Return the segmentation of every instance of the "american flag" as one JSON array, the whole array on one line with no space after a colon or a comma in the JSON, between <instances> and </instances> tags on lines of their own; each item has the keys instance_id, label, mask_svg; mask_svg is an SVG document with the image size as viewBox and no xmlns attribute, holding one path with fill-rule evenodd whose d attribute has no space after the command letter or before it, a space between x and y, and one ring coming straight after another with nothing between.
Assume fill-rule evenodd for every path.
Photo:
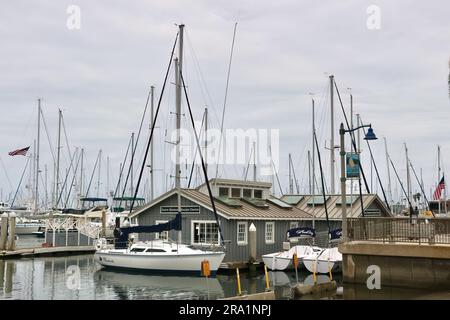
<instances>
[{"instance_id":1,"label":"american flag","mask_svg":"<svg viewBox=\"0 0 450 320\"><path fill-rule=\"evenodd\" d=\"M8 154L11 156L21 155L26 156L26 154L28 151L30 147L26 147L26 148L19 149L9 152Z\"/></svg>"},{"instance_id":2,"label":"american flag","mask_svg":"<svg viewBox=\"0 0 450 320\"><path fill-rule=\"evenodd\" d=\"M435 200L439 200L441 197L441 193L444 188L445 190L445 187L444 176L443 176L436 189L433 195L433 199Z\"/></svg>"}]
</instances>

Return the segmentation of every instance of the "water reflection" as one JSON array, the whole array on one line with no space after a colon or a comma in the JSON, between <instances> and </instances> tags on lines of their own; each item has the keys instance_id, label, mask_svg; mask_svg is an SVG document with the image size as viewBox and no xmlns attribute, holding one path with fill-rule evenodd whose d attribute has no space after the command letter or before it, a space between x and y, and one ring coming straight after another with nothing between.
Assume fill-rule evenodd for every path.
<instances>
[{"instance_id":1,"label":"water reflection","mask_svg":"<svg viewBox=\"0 0 450 320\"><path fill-rule=\"evenodd\" d=\"M31 258L15 260L0 260L0 299L24 299L28 300L39 299L69 299L73 300L92 299L165 299L193 299L197 300L210 299L218 299L237 295L237 285L235 273L225 274L218 274L216 278L209 279L194 277L161 276L119 272L102 269L94 260L92 254L66 257ZM414 299L418 298L441 299L450 299L450 292L436 292L421 290L382 287L382 290L370 290L365 286L347 284L342 288L342 276L338 274L332 274L338 285L338 290L320 295L302 297L302 299ZM269 273L270 285L275 292L276 299L293 299L293 287L297 284L295 272L291 271L287 272L278 271ZM255 273L241 272L241 286L243 293L249 294L263 292L266 285L264 272L260 270ZM298 271L298 283L314 284L314 276L304 271ZM317 275L317 282L322 283L330 280L329 275Z\"/></svg>"}]
</instances>

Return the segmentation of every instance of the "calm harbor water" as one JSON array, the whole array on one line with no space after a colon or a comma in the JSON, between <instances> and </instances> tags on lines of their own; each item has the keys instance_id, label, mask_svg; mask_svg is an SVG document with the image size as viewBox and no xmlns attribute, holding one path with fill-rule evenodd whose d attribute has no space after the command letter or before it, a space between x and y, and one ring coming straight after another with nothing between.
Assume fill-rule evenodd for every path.
<instances>
[{"instance_id":1,"label":"calm harbor water","mask_svg":"<svg viewBox=\"0 0 450 320\"><path fill-rule=\"evenodd\" d=\"M118 272L103 269L93 261L93 254L63 257L43 257L6 260L0 260L0 299L73 299L77 300L82 299L187 299L201 300L206 299L218 299L237 295L236 278L234 274L220 274L215 278L207 280L199 277L186 277L160 276ZM336 293L310 297L307 299L414 299L419 298L442 299L450 299L450 292L429 292L421 290L412 290L393 288L383 288L379 290L369 290L363 286L348 286L342 287L342 280L340 275L336 274L333 279L337 281L339 287ZM269 272L270 286L275 289L276 299L292 299L292 288L296 283L295 272ZM247 293L263 292L265 288L265 281L263 270L255 274L241 273L241 289ZM299 272L298 279L300 283L313 283L313 276L306 272ZM36 245L39 240L23 236L20 240L19 246ZM320 275L317 281L324 281L329 280L328 276Z\"/></svg>"}]
</instances>

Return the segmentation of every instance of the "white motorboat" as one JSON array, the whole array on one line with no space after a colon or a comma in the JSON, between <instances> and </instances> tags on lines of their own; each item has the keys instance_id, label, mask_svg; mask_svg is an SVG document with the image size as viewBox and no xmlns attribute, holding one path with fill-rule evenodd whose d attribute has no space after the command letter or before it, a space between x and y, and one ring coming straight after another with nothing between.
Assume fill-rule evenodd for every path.
<instances>
[{"instance_id":1,"label":"white motorboat","mask_svg":"<svg viewBox=\"0 0 450 320\"><path fill-rule=\"evenodd\" d=\"M267 267L271 270L278 270L282 271L293 267L293 262L292 264L294 253L296 253L300 264L305 256L309 256L315 253L323 251L318 247L303 245L298 245L293 247L289 250L268 254L262 256L263 261Z\"/></svg>"},{"instance_id":2,"label":"white motorboat","mask_svg":"<svg viewBox=\"0 0 450 320\"><path fill-rule=\"evenodd\" d=\"M316 252L310 255L303 258L303 263L308 271L312 273L320 273L325 274L331 271L339 271L342 267L342 254L339 252L337 247L330 248L324 249L320 252Z\"/></svg>"},{"instance_id":3,"label":"white motorboat","mask_svg":"<svg viewBox=\"0 0 450 320\"><path fill-rule=\"evenodd\" d=\"M97 244L97 250L95 254L95 259L101 266L126 269L131 269L157 273L192 274L201 275L201 261L208 260L210 269L212 276L216 273L225 256L224 251L207 251L194 248L190 246L162 240L154 240L147 242L141 242L134 244L129 248L121 249L109 249L105 247L105 243L101 241Z\"/></svg>"},{"instance_id":4,"label":"white motorboat","mask_svg":"<svg viewBox=\"0 0 450 320\"><path fill-rule=\"evenodd\" d=\"M20 219L16 224L15 229L15 233L18 235L30 235L34 234L39 231L43 229L41 228L44 227L45 229L45 224L37 220Z\"/></svg>"}]
</instances>

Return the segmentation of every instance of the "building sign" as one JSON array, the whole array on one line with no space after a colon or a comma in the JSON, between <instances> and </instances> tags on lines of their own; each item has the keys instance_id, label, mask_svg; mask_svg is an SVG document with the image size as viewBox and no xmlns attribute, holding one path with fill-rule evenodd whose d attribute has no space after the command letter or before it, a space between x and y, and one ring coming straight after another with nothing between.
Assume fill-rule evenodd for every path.
<instances>
[{"instance_id":1,"label":"building sign","mask_svg":"<svg viewBox=\"0 0 450 320\"><path fill-rule=\"evenodd\" d=\"M200 206L181 206L181 213L184 214L196 214L200 213ZM164 214L176 214L178 211L178 207L176 206L161 206L160 209L160 213Z\"/></svg>"},{"instance_id":2,"label":"building sign","mask_svg":"<svg viewBox=\"0 0 450 320\"><path fill-rule=\"evenodd\" d=\"M346 175L348 179L352 179L359 178L360 176L360 166L359 155L356 153L347 153L346 156Z\"/></svg>"}]
</instances>

